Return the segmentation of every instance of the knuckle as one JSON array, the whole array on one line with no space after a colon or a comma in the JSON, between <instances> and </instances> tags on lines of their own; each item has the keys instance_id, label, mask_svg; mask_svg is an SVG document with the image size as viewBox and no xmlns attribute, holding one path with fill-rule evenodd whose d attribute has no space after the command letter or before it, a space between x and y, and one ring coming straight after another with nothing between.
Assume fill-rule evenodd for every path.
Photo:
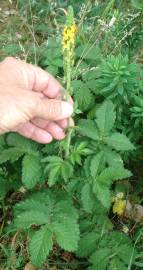
<instances>
[{"instance_id":1,"label":"knuckle","mask_svg":"<svg viewBox=\"0 0 143 270\"><path fill-rule=\"evenodd\" d=\"M57 101L53 101L55 102L49 102L48 107L48 114L50 119L53 120L57 118L61 115L61 102Z\"/></svg>"},{"instance_id":2,"label":"knuckle","mask_svg":"<svg viewBox=\"0 0 143 270\"><path fill-rule=\"evenodd\" d=\"M35 137L35 127L31 125L29 129L29 131L28 138L32 138Z\"/></svg>"}]
</instances>

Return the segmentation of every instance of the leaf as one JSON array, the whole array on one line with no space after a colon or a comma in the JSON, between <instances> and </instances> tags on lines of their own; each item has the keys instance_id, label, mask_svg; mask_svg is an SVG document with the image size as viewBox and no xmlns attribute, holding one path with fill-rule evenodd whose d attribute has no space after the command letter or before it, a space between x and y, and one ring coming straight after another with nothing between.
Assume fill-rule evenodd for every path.
<instances>
[{"instance_id":1,"label":"leaf","mask_svg":"<svg viewBox=\"0 0 143 270\"><path fill-rule=\"evenodd\" d=\"M10 148L2 150L2 151L0 155L0 164L2 164L8 161L14 162L20 158L20 157L24 155L24 151L23 150L16 147L10 147Z\"/></svg>"},{"instance_id":2,"label":"leaf","mask_svg":"<svg viewBox=\"0 0 143 270\"><path fill-rule=\"evenodd\" d=\"M85 111L89 109L94 97L93 96L93 95L87 86L83 84L83 86L77 89L76 90L74 93L75 100L76 100L78 104L78 108L82 111Z\"/></svg>"},{"instance_id":3,"label":"leaf","mask_svg":"<svg viewBox=\"0 0 143 270\"><path fill-rule=\"evenodd\" d=\"M132 257L132 261L133 261L136 254L136 250L134 246L132 244L130 238L126 235L120 232L115 231L111 233L113 234L109 234L108 237L107 241L110 242L110 246L112 247L112 253L116 255L120 261L124 263L125 265L129 265Z\"/></svg>"},{"instance_id":4,"label":"leaf","mask_svg":"<svg viewBox=\"0 0 143 270\"><path fill-rule=\"evenodd\" d=\"M121 261L122 261L126 264L128 265L130 263L131 257L133 262L136 252L135 248L131 245L127 244L129 243L124 243L126 244L120 245L120 250L118 254L119 257Z\"/></svg>"},{"instance_id":5,"label":"leaf","mask_svg":"<svg viewBox=\"0 0 143 270\"><path fill-rule=\"evenodd\" d=\"M29 211L33 211L33 209L37 209L35 210L41 212L41 208L43 213L45 212L47 217L50 215L50 211L51 207L53 204L52 198L49 197L51 196L46 196L43 192L39 192L39 193L34 194L28 198L24 201L22 201L14 206L14 211L16 215L18 215L25 212Z\"/></svg>"},{"instance_id":6,"label":"leaf","mask_svg":"<svg viewBox=\"0 0 143 270\"><path fill-rule=\"evenodd\" d=\"M99 61L100 58L101 60L101 51L99 47L97 46L93 46L93 44L87 44L83 45L80 45L76 50L76 55L80 57L81 57L82 54L83 59L94 60Z\"/></svg>"},{"instance_id":7,"label":"leaf","mask_svg":"<svg viewBox=\"0 0 143 270\"><path fill-rule=\"evenodd\" d=\"M71 83L71 85L73 89L73 93L78 89L82 87L84 85L83 81L79 80L73 80Z\"/></svg>"},{"instance_id":8,"label":"leaf","mask_svg":"<svg viewBox=\"0 0 143 270\"><path fill-rule=\"evenodd\" d=\"M117 133L114 133L109 137L106 138L105 141L109 146L117 150L118 151L125 151L134 150L135 148L134 146L126 136L126 135L116 132Z\"/></svg>"},{"instance_id":9,"label":"leaf","mask_svg":"<svg viewBox=\"0 0 143 270\"><path fill-rule=\"evenodd\" d=\"M86 156L92 154L92 150L88 148L88 143L83 141L84 142L76 143L74 146L71 150L71 152L70 159L73 165L76 163L79 163L77 164L81 165L81 156Z\"/></svg>"},{"instance_id":10,"label":"leaf","mask_svg":"<svg viewBox=\"0 0 143 270\"><path fill-rule=\"evenodd\" d=\"M100 237L100 234L96 232L92 231L94 232L90 232L83 235L82 236L80 239L77 252L76 253L78 257L86 257L90 255L94 252L97 245L98 241Z\"/></svg>"},{"instance_id":11,"label":"leaf","mask_svg":"<svg viewBox=\"0 0 143 270\"><path fill-rule=\"evenodd\" d=\"M97 155L93 156L93 158L91 160L90 169L90 173L93 178L94 178L98 175L96 174L99 174L103 166L104 161L104 157L103 152L99 152Z\"/></svg>"},{"instance_id":12,"label":"leaf","mask_svg":"<svg viewBox=\"0 0 143 270\"><path fill-rule=\"evenodd\" d=\"M69 178L69 176L70 178L73 172L73 166L67 161L63 161L61 168L61 174L65 181L66 183Z\"/></svg>"},{"instance_id":13,"label":"leaf","mask_svg":"<svg viewBox=\"0 0 143 270\"><path fill-rule=\"evenodd\" d=\"M31 140L27 139L24 137L16 133L9 133L7 137L7 141L8 145L13 146L27 154L31 154L37 156L39 155L38 146L39 145L35 142Z\"/></svg>"},{"instance_id":14,"label":"leaf","mask_svg":"<svg viewBox=\"0 0 143 270\"><path fill-rule=\"evenodd\" d=\"M78 125L78 129L80 133L81 135L82 133L82 135L94 140L98 141L99 139L99 137L97 129L95 124L94 121L90 120L87 120L83 119L79 121Z\"/></svg>"},{"instance_id":15,"label":"leaf","mask_svg":"<svg viewBox=\"0 0 143 270\"><path fill-rule=\"evenodd\" d=\"M84 171L86 178L89 178L91 175L90 167L92 158L92 156L88 156L85 160L83 170L84 168Z\"/></svg>"},{"instance_id":16,"label":"leaf","mask_svg":"<svg viewBox=\"0 0 143 270\"><path fill-rule=\"evenodd\" d=\"M91 213L93 209L95 202L95 198L90 185L89 183L86 183L83 187L81 191L81 199L84 210L88 212L89 213Z\"/></svg>"},{"instance_id":17,"label":"leaf","mask_svg":"<svg viewBox=\"0 0 143 270\"><path fill-rule=\"evenodd\" d=\"M97 109L96 116L96 122L99 130L102 136L107 136L112 129L114 125L116 117L116 113L114 111L114 106L112 102L110 101L106 101Z\"/></svg>"},{"instance_id":18,"label":"leaf","mask_svg":"<svg viewBox=\"0 0 143 270\"><path fill-rule=\"evenodd\" d=\"M109 256L111 255L111 251L108 247L104 247L102 248L101 248L95 251L90 258L90 261L93 265L94 269L106 270L108 265Z\"/></svg>"},{"instance_id":19,"label":"leaf","mask_svg":"<svg viewBox=\"0 0 143 270\"><path fill-rule=\"evenodd\" d=\"M121 261L116 257L114 258L110 261L110 266L109 264L108 270L127 270L127 266Z\"/></svg>"},{"instance_id":20,"label":"leaf","mask_svg":"<svg viewBox=\"0 0 143 270\"><path fill-rule=\"evenodd\" d=\"M109 188L105 185L99 182L100 181L95 181L93 185L93 191L95 194L97 198L102 204L105 208L109 209L111 202L111 194Z\"/></svg>"},{"instance_id":21,"label":"leaf","mask_svg":"<svg viewBox=\"0 0 143 270\"><path fill-rule=\"evenodd\" d=\"M121 166L116 166L112 167L109 167L103 170L99 176L98 177L97 181L106 185L110 186L113 181L116 180L125 179L131 177L131 175L132 175L130 171Z\"/></svg>"},{"instance_id":22,"label":"leaf","mask_svg":"<svg viewBox=\"0 0 143 270\"><path fill-rule=\"evenodd\" d=\"M56 240L59 246L65 250L69 251L73 251L77 250L79 238L79 225L73 220L64 219L64 215L63 217L63 221L59 222L57 222L55 221L52 225L52 227L56 237Z\"/></svg>"},{"instance_id":23,"label":"leaf","mask_svg":"<svg viewBox=\"0 0 143 270\"><path fill-rule=\"evenodd\" d=\"M14 226L18 228L21 228L26 229L30 227L32 225L42 225L48 223L48 215L46 213L42 212L42 208L41 211L37 211L36 209L32 209L34 210L22 212L18 214L14 221Z\"/></svg>"},{"instance_id":24,"label":"leaf","mask_svg":"<svg viewBox=\"0 0 143 270\"><path fill-rule=\"evenodd\" d=\"M72 206L71 202L67 200L65 200L58 202L55 206L53 216L53 220L52 227L56 237L56 240L60 247L68 251L74 251L76 250L78 246L79 236L79 226L77 222L78 216L77 210Z\"/></svg>"},{"instance_id":25,"label":"leaf","mask_svg":"<svg viewBox=\"0 0 143 270\"><path fill-rule=\"evenodd\" d=\"M47 157L42 159L42 162L47 162L56 163L58 164L63 161L62 160L61 158L57 156L51 155L52 156L47 156Z\"/></svg>"},{"instance_id":26,"label":"leaf","mask_svg":"<svg viewBox=\"0 0 143 270\"><path fill-rule=\"evenodd\" d=\"M50 156L52 157L48 157L44 159L43 158L43 162L49 162L45 169L45 173L48 172L48 180L49 186L53 186L59 179L57 179L62 177L64 180L66 182L72 174L73 172L73 167L70 162L62 159L56 156Z\"/></svg>"},{"instance_id":27,"label":"leaf","mask_svg":"<svg viewBox=\"0 0 143 270\"><path fill-rule=\"evenodd\" d=\"M41 181L42 173L42 171L40 163L40 158L35 156L29 155L25 155L25 156L22 163L22 181L26 188L29 189L33 188L35 185Z\"/></svg>"},{"instance_id":28,"label":"leaf","mask_svg":"<svg viewBox=\"0 0 143 270\"><path fill-rule=\"evenodd\" d=\"M48 176L48 181L49 187L53 186L58 180L58 177L60 174L61 169L60 164L58 165L52 166L50 169ZM47 168L49 168L48 165Z\"/></svg>"},{"instance_id":29,"label":"leaf","mask_svg":"<svg viewBox=\"0 0 143 270\"><path fill-rule=\"evenodd\" d=\"M120 155L114 151L113 151L109 149L105 150L104 149L104 153L105 159L109 166L114 166L112 167L117 166L123 166L123 161Z\"/></svg>"},{"instance_id":30,"label":"leaf","mask_svg":"<svg viewBox=\"0 0 143 270\"><path fill-rule=\"evenodd\" d=\"M52 60L51 63L52 64L55 66L59 67L63 67L63 63L62 59L58 58L56 58Z\"/></svg>"},{"instance_id":31,"label":"leaf","mask_svg":"<svg viewBox=\"0 0 143 270\"><path fill-rule=\"evenodd\" d=\"M31 261L34 266L39 267L43 264L50 251L52 248L53 243L52 242L52 232L46 227L48 226L44 226L37 232L35 232L30 241L29 248L30 246L30 255Z\"/></svg>"},{"instance_id":32,"label":"leaf","mask_svg":"<svg viewBox=\"0 0 143 270\"><path fill-rule=\"evenodd\" d=\"M5 196L8 191L13 187L9 181L5 179L1 179L0 177L0 201L2 198L3 200Z\"/></svg>"}]
</instances>

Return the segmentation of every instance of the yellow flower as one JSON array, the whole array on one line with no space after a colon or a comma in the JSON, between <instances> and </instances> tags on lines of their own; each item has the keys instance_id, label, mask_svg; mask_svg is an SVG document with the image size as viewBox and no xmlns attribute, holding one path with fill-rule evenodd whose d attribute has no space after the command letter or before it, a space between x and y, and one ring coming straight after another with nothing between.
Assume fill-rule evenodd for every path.
<instances>
[{"instance_id":1,"label":"yellow flower","mask_svg":"<svg viewBox=\"0 0 143 270\"><path fill-rule=\"evenodd\" d=\"M76 32L77 32L77 28L75 24L75 22L73 25L69 26L66 25L64 28L63 32L63 36L62 45L63 51L67 49L68 50L70 50L71 47L74 46L75 42Z\"/></svg>"},{"instance_id":2,"label":"yellow flower","mask_svg":"<svg viewBox=\"0 0 143 270\"><path fill-rule=\"evenodd\" d=\"M122 199L118 198L120 199L115 199L115 201L113 207L113 213L119 215L117 216L122 216L125 210L126 205L126 201Z\"/></svg>"},{"instance_id":3,"label":"yellow flower","mask_svg":"<svg viewBox=\"0 0 143 270\"><path fill-rule=\"evenodd\" d=\"M65 42L63 42L62 44L63 52L65 50L69 50L70 48L70 44Z\"/></svg>"}]
</instances>

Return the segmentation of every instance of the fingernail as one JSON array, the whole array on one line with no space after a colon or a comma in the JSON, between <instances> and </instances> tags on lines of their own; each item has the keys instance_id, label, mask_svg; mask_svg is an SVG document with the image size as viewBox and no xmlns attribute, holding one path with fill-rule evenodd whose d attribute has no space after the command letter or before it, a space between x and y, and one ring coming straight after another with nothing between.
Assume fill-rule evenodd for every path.
<instances>
[{"instance_id":1,"label":"fingernail","mask_svg":"<svg viewBox=\"0 0 143 270\"><path fill-rule=\"evenodd\" d=\"M73 107L70 103L66 102L62 102L62 114L63 118L67 118L71 116L73 112Z\"/></svg>"}]
</instances>

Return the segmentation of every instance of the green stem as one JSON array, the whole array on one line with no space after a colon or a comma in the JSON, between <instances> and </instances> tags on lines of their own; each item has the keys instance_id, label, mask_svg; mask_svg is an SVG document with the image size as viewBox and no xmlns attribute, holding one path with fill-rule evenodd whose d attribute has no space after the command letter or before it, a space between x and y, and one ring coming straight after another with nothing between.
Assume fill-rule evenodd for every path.
<instances>
[{"instance_id":1,"label":"green stem","mask_svg":"<svg viewBox=\"0 0 143 270\"><path fill-rule=\"evenodd\" d=\"M69 55L68 59L67 66L66 74L67 72L66 76L67 74L66 78L67 78L66 84L66 88L69 94L71 94L71 60Z\"/></svg>"},{"instance_id":2,"label":"green stem","mask_svg":"<svg viewBox=\"0 0 143 270\"><path fill-rule=\"evenodd\" d=\"M66 160L69 156L70 152L70 150L71 139L72 131L73 131L72 128L69 128L66 139L66 143L65 156Z\"/></svg>"},{"instance_id":3,"label":"green stem","mask_svg":"<svg viewBox=\"0 0 143 270\"><path fill-rule=\"evenodd\" d=\"M69 157L70 151L71 138L72 134L72 128L70 126L70 118L69 120L68 127L68 131L66 139L66 143L65 156L66 160ZM66 88L69 94L71 94L71 61L70 57L68 57L68 61L67 66L66 73L67 77L66 75L67 80L66 83Z\"/></svg>"}]
</instances>

